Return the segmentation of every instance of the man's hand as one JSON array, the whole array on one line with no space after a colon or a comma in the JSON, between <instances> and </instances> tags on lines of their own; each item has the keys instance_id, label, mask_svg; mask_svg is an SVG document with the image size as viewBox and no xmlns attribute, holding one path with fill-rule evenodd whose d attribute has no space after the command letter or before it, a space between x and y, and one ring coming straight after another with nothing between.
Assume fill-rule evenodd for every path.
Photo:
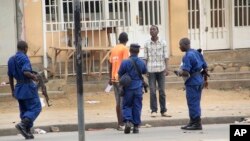
<instances>
[{"instance_id":1,"label":"man's hand","mask_svg":"<svg viewBox=\"0 0 250 141\"><path fill-rule=\"evenodd\" d=\"M38 78L37 75L33 74L32 79L33 80L37 82L38 82Z\"/></svg>"},{"instance_id":2,"label":"man's hand","mask_svg":"<svg viewBox=\"0 0 250 141\"><path fill-rule=\"evenodd\" d=\"M109 83L108 81L109 85L110 85L114 84L113 83L111 79L109 79Z\"/></svg>"},{"instance_id":3,"label":"man's hand","mask_svg":"<svg viewBox=\"0 0 250 141\"><path fill-rule=\"evenodd\" d=\"M166 68L164 72L166 77L167 75L168 77L169 73L167 69Z\"/></svg>"},{"instance_id":4,"label":"man's hand","mask_svg":"<svg viewBox=\"0 0 250 141\"><path fill-rule=\"evenodd\" d=\"M176 70L174 70L174 73L177 75L175 76L180 76L180 71Z\"/></svg>"}]
</instances>

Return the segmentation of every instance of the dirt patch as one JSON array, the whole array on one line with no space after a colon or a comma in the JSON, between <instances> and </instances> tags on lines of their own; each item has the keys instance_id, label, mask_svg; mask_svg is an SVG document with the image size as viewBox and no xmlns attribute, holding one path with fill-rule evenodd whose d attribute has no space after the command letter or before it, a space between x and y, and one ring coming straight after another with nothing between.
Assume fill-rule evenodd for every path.
<instances>
[{"instance_id":1,"label":"dirt patch","mask_svg":"<svg viewBox=\"0 0 250 141\"><path fill-rule=\"evenodd\" d=\"M228 104L228 106L232 106L232 104L237 103L241 103L242 105L246 101L250 103L250 91L248 90L218 90L206 89L203 91L202 100L202 105L211 106L217 106L224 105ZM102 92L97 92L95 93L85 93L84 96L84 104L85 108L92 111L96 110L98 111L110 109L114 109L115 101L115 100L113 92L108 93ZM70 93L60 97L60 96L55 97L51 101L53 105L51 108L45 107L45 109L58 110L66 110L75 109L77 106L77 95L74 93ZM173 105L186 106L185 91L181 90L171 89L166 91L167 97L167 103L169 106ZM18 108L18 104L15 99L10 99L12 100L2 101L0 103L0 111L1 113L10 112L14 112ZM145 107L149 107L149 93L145 93L143 99L143 106Z\"/></svg>"}]
</instances>

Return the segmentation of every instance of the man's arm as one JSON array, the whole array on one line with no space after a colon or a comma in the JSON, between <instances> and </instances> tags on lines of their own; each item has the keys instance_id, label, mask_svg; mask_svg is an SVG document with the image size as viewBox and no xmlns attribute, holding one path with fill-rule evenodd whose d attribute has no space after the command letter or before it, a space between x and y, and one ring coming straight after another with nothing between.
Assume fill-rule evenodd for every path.
<instances>
[{"instance_id":1,"label":"man's arm","mask_svg":"<svg viewBox=\"0 0 250 141\"><path fill-rule=\"evenodd\" d=\"M165 59L165 75L167 76L169 74L168 69L168 64L169 58L168 60L169 57L168 50L167 46L166 41L162 41L163 48L163 52Z\"/></svg>"},{"instance_id":2,"label":"man's arm","mask_svg":"<svg viewBox=\"0 0 250 141\"><path fill-rule=\"evenodd\" d=\"M112 63L109 62L109 84L112 85Z\"/></svg>"},{"instance_id":3,"label":"man's arm","mask_svg":"<svg viewBox=\"0 0 250 141\"><path fill-rule=\"evenodd\" d=\"M168 68L168 60L170 59L166 58L165 59L165 75L168 76L169 75Z\"/></svg>"},{"instance_id":4,"label":"man's arm","mask_svg":"<svg viewBox=\"0 0 250 141\"><path fill-rule=\"evenodd\" d=\"M9 76L9 81L12 94L12 97L14 97L14 78L11 76Z\"/></svg>"},{"instance_id":5,"label":"man's arm","mask_svg":"<svg viewBox=\"0 0 250 141\"><path fill-rule=\"evenodd\" d=\"M189 77L190 75L188 71L182 70L175 70L174 73L178 76L180 76L183 77L181 76L185 77Z\"/></svg>"},{"instance_id":6,"label":"man's arm","mask_svg":"<svg viewBox=\"0 0 250 141\"><path fill-rule=\"evenodd\" d=\"M38 81L37 76L34 74L28 71L24 71L24 75L29 78L35 81Z\"/></svg>"}]
</instances>

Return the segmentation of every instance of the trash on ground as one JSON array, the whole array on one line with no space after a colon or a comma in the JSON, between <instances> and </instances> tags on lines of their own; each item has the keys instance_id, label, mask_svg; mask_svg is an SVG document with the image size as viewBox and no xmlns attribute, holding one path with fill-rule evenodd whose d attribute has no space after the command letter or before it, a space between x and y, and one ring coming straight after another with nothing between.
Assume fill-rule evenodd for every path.
<instances>
[{"instance_id":1,"label":"trash on ground","mask_svg":"<svg viewBox=\"0 0 250 141\"><path fill-rule=\"evenodd\" d=\"M146 125L140 127L145 128L149 128L153 126L149 124L144 124Z\"/></svg>"},{"instance_id":2,"label":"trash on ground","mask_svg":"<svg viewBox=\"0 0 250 141\"><path fill-rule=\"evenodd\" d=\"M46 131L39 128L35 128L37 129L34 129L34 133L37 134L46 134L47 132Z\"/></svg>"},{"instance_id":3,"label":"trash on ground","mask_svg":"<svg viewBox=\"0 0 250 141\"><path fill-rule=\"evenodd\" d=\"M250 118L243 118L239 121L238 121L233 122L237 124L238 123L250 123Z\"/></svg>"},{"instance_id":4,"label":"trash on ground","mask_svg":"<svg viewBox=\"0 0 250 141\"><path fill-rule=\"evenodd\" d=\"M1 81L0 86L4 86L8 83L5 82L2 82Z\"/></svg>"},{"instance_id":5,"label":"trash on ground","mask_svg":"<svg viewBox=\"0 0 250 141\"><path fill-rule=\"evenodd\" d=\"M51 132L59 132L60 131L59 127L53 126L50 127Z\"/></svg>"},{"instance_id":6,"label":"trash on ground","mask_svg":"<svg viewBox=\"0 0 250 141\"><path fill-rule=\"evenodd\" d=\"M100 101L90 100L89 101L85 101L87 102L85 103L94 104L100 103Z\"/></svg>"}]
</instances>

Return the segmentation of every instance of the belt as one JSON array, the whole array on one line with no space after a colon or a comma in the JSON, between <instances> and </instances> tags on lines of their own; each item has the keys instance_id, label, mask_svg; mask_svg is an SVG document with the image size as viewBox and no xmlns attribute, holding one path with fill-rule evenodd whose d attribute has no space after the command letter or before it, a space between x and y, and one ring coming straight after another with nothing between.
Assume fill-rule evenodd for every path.
<instances>
[{"instance_id":1,"label":"belt","mask_svg":"<svg viewBox=\"0 0 250 141\"><path fill-rule=\"evenodd\" d=\"M33 81L31 80L17 80L18 85L19 84L26 83L31 83Z\"/></svg>"},{"instance_id":2,"label":"belt","mask_svg":"<svg viewBox=\"0 0 250 141\"><path fill-rule=\"evenodd\" d=\"M201 73L202 72L198 71L193 73L189 76L191 77L201 74Z\"/></svg>"}]
</instances>

